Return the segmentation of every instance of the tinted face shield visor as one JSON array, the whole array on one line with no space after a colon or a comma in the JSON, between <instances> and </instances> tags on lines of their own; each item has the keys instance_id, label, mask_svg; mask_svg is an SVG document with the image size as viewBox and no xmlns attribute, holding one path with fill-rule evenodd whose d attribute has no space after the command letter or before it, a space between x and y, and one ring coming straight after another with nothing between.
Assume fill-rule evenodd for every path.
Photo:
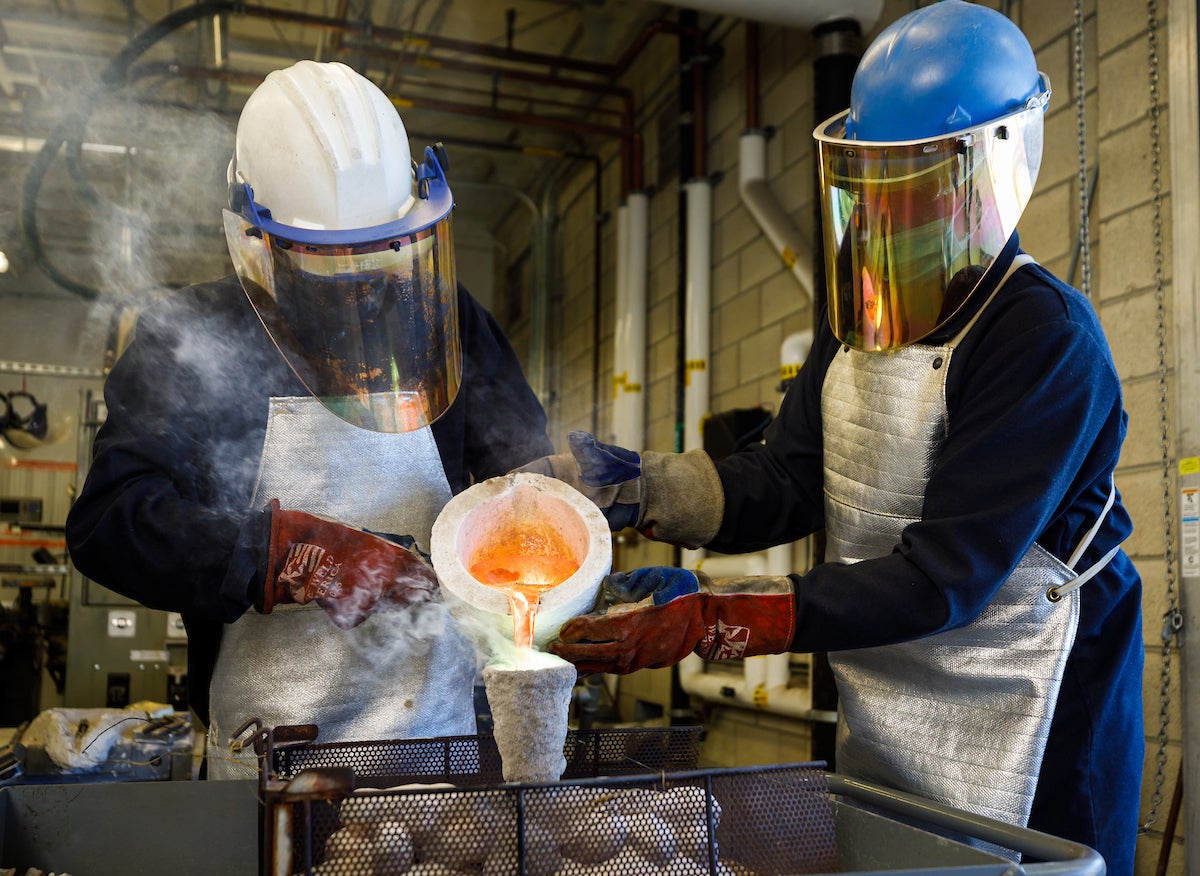
<instances>
[{"instance_id":1,"label":"tinted face shield visor","mask_svg":"<svg viewBox=\"0 0 1200 876\"><path fill-rule=\"evenodd\" d=\"M451 218L453 198L434 152L426 149L425 163L417 169L418 198L407 216L387 224L364 229L330 231L296 228L274 222L267 211L255 204L249 186L236 186L223 219L229 250L243 289L275 345L309 392L347 423L380 432L407 432L429 425L446 411L457 395L462 369Z\"/></svg>"},{"instance_id":2,"label":"tinted face shield visor","mask_svg":"<svg viewBox=\"0 0 1200 876\"><path fill-rule=\"evenodd\" d=\"M983 126L928 140L882 143L844 139L846 112L829 120L814 132L818 147L829 317L834 335L846 346L869 351L891 350L922 340L954 317L1012 235L1031 194L1040 162L1044 107L1049 97L1049 84L1043 76L1044 90L1021 110Z\"/></svg>"}]
</instances>

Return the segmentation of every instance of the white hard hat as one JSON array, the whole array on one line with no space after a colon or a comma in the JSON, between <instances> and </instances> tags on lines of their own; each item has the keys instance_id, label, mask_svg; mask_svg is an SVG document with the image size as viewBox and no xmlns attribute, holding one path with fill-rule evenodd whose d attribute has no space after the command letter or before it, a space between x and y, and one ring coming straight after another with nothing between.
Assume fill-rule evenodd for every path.
<instances>
[{"instance_id":1,"label":"white hard hat","mask_svg":"<svg viewBox=\"0 0 1200 876\"><path fill-rule=\"evenodd\" d=\"M238 125L233 169L254 191L256 201L269 209L277 222L301 228L352 229L384 224L406 214L413 204L414 177L408 138L402 120L389 99L374 83L342 63L306 61L270 73L245 104Z\"/></svg>"},{"instance_id":2,"label":"white hard hat","mask_svg":"<svg viewBox=\"0 0 1200 876\"><path fill-rule=\"evenodd\" d=\"M231 258L245 292L282 355L311 393L349 423L382 432L403 432L427 426L444 413L456 396L463 366L458 330L457 287L451 220L453 197L444 174L445 156L440 147L426 148L420 166L413 163L405 129L391 100L366 78L342 64L304 61L270 74L248 100L239 121L224 225Z\"/></svg>"}]
</instances>

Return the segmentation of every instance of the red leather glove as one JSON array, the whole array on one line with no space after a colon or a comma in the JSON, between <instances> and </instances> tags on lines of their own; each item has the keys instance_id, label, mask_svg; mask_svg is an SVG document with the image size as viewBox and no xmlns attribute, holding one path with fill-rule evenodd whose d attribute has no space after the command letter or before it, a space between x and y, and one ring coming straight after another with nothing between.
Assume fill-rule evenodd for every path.
<instances>
[{"instance_id":1,"label":"red leather glove","mask_svg":"<svg viewBox=\"0 0 1200 876\"><path fill-rule=\"evenodd\" d=\"M796 607L792 581L786 577L750 577L713 580L703 573L671 567L650 567L627 573L614 573L604 581L601 598L608 604L605 609L575 618L564 624L549 651L573 663L582 673L603 672L623 674L646 668L659 668L674 665L693 652L709 661L787 652L794 636Z\"/></svg>"},{"instance_id":2,"label":"red leather glove","mask_svg":"<svg viewBox=\"0 0 1200 876\"><path fill-rule=\"evenodd\" d=\"M438 590L436 574L418 553L377 535L330 520L299 511L281 509L276 499L268 504L271 521L267 571L261 613L270 613L277 604L318 602L337 627L348 629L358 625L374 612L391 608L400 608L430 599Z\"/></svg>"}]
</instances>

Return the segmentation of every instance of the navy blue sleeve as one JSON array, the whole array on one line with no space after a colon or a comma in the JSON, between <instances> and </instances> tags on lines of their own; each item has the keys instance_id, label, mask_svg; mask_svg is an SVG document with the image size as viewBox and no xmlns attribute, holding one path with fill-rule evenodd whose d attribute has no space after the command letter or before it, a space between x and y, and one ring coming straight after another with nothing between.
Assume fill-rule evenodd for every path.
<instances>
[{"instance_id":1,"label":"navy blue sleeve","mask_svg":"<svg viewBox=\"0 0 1200 876\"><path fill-rule=\"evenodd\" d=\"M889 555L851 565L824 563L796 580L798 601L796 651L819 651L888 644L966 624L976 617L1034 541L1063 559L1102 509L1125 429L1119 382L1090 303L1037 268L1024 268L998 296L954 356L947 391L949 434L928 484L922 520L907 527L897 548ZM820 386L836 343L826 330L801 374L808 377L793 386L763 444L718 464L727 499L724 524L710 547L732 553L792 539L821 526ZM1117 505L1088 556L1093 558L1121 540L1129 531L1127 514Z\"/></svg>"},{"instance_id":2,"label":"navy blue sleeve","mask_svg":"<svg viewBox=\"0 0 1200 876\"><path fill-rule=\"evenodd\" d=\"M721 529L706 547L720 552L737 553L758 550L802 538L823 527L822 429L820 403L821 388L826 370L839 345L823 320L809 357L786 392L777 415L768 426L762 444L755 444L716 462L725 495L725 507Z\"/></svg>"},{"instance_id":3,"label":"navy blue sleeve","mask_svg":"<svg viewBox=\"0 0 1200 876\"><path fill-rule=\"evenodd\" d=\"M133 340L105 381L106 418L95 439L89 472L67 518L66 535L73 564L86 576L151 608L183 612L192 618L230 622L253 603L258 546L264 543L263 520L248 508L265 426L264 394L274 379L277 394L294 393L288 373L235 284L214 284L177 293L142 313Z\"/></svg>"},{"instance_id":4,"label":"navy blue sleeve","mask_svg":"<svg viewBox=\"0 0 1200 876\"><path fill-rule=\"evenodd\" d=\"M452 491L457 494L474 483L504 474L532 460L553 453L553 446L548 436L545 412L525 377L514 350L492 315L460 286L459 293L461 340L464 353L463 377L460 392L448 411L432 427Z\"/></svg>"}]
</instances>

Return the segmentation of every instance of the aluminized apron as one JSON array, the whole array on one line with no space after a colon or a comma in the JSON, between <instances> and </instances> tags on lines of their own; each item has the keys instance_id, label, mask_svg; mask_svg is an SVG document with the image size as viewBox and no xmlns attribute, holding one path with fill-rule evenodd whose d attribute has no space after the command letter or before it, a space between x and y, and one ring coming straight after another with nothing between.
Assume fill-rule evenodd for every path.
<instances>
[{"instance_id":1,"label":"aluminized apron","mask_svg":"<svg viewBox=\"0 0 1200 876\"><path fill-rule=\"evenodd\" d=\"M476 733L473 697L475 673L474 650L459 631L441 601L373 615L352 630L339 630L317 604L277 606L269 616L250 611L225 628L212 682L207 771L211 778L250 778L258 773L253 751L230 751L229 734L250 717L260 717L266 725L317 723L321 741L384 740ZM378 433L352 426L328 411L316 398L272 398L254 502L256 508L275 497L283 508L321 515L377 532L413 536L421 548L428 551L433 520L452 496L430 428L403 434Z\"/></svg>"},{"instance_id":2,"label":"aluminized apron","mask_svg":"<svg viewBox=\"0 0 1200 876\"><path fill-rule=\"evenodd\" d=\"M840 696L836 760L838 771L1023 827L1027 822L1066 660L1075 639L1079 615L1078 587L1107 564L1115 550L1081 575L1072 570L1102 522L1103 514L1065 564L1035 543L977 620L966 626L902 644L829 653ZM974 320L945 346L915 345L884 354L842 349L830 366L822 391L827 561L851 563L892 553L905 526L921 518L926 486L949 427L944 390L955 347L973 326ZM1021 265L1033 260L1019 255L1000 285Z\"/></svg>"}]
</instances>

